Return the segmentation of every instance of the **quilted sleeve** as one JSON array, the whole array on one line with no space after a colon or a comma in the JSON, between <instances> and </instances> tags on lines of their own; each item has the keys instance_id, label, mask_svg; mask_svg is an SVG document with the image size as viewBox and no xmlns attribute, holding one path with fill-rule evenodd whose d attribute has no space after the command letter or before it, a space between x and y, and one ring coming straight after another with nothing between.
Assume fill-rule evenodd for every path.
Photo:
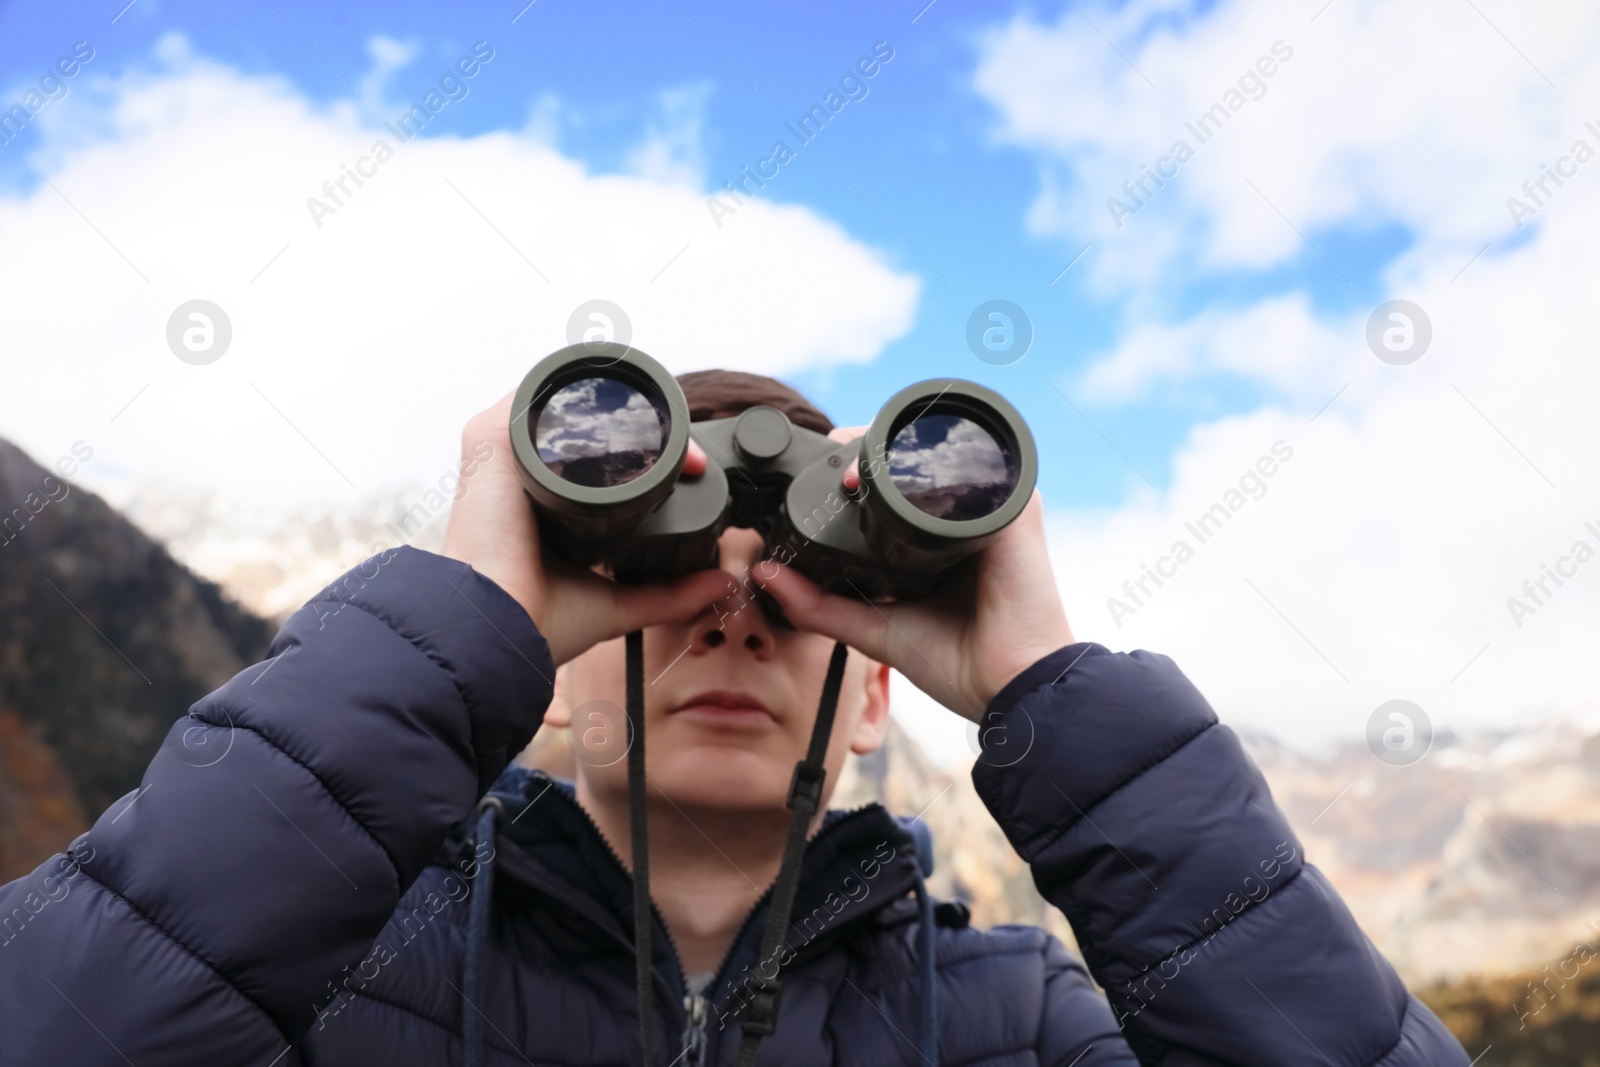
<instances>
[{"instance_id":1,"label":"quilted sleeve","mask_svg":"<svg viewBox=\"0 0 1600 1067\"><path fill-rule=\"evenodd\" d=\"M106 811L69 851L0 890L0 1064L294 1063L282 1054L310 1025L342 969L359 962L407 889L445 838L537 728L551 696L554 671L545 643L525 611L499 587L463 564L408 547L375 556L333 584L285 623L266 660L241 672L175 723L137 790Z\"/></svg>"},{"instance_id":2,"label":"quilted sleeve","mask_svg":"<svg viewBox=\"0 0 1600 1067\"><path fill-rule=\"evenodd\" d=\"M1169 658L1145 652L1121 654L1087 642L1062 649L1029 668L994 699L984 721L985 753L972 772L978 791L1018 852L1031 866L1037 886L1069 918L1091 971L1106 992L1129 1045L1144 1063L1175 1067L1216 1064L1269 1067L1291 1063L1354 1067L1467 1066L1462 1047L1405 988L1318 869L1306 863L1299 843L1238 740Z\"/></svg>"}]
</instances>

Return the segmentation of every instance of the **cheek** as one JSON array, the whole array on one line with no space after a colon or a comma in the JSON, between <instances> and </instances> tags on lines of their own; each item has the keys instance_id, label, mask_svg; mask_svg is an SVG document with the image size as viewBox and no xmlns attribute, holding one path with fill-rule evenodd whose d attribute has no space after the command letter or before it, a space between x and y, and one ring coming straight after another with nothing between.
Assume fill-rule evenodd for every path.
<instances>
[{"instance_id":1,"label":"cheek","mask_svg":"<svg viewBox=\"0 0 1600 1067\"><path fill-rule=\"evenodd\" d=\"M556 697L550 709L560 717L551 726L564 725L567 729L566 744L577 770L586 775L605 771L612 762L625 771L626 748L627 726L624 708L625 688L622 640L598 645L566 664L559 673Z\"/></svg>"},{"instance_id":2,"label":"cheek","mask_svg":"<svg viewBox=\"0 0 1600 1067\"><path fill-rule=\"evenodd\" d=\"M786 631L777 636L786 692L785 697L794 709L802 744L809 742L810 729L819 705L835 641L817 634ZM847 660L835 725L853 710L852 698L859 685L859 656L851 654ZM835 728L834 737L840 732Z\"/></svg>"},{"instance_id":3,"label":"cheek","mask_svg":"<svg viewBox=\"0 0 1600 1067\"><path fill-rule=\"evenodd\" d=\"M827 772L826 787L830 797L838 785L846 762L850 754L850 735L853 724L841 715L836 720L825 759L825 765Z\"/></svg>"},{"instance_id":4,"label":"cheek","mask_svg":"<svg viewBox=\"0 0 1600 1067\"><path fill-rule=\"evenodd\" d=\"M826 757L830 783L837 783L844 764L857 743L872 740L864 736L862 721L867 702L866 682L867 676L865 659L852 652L847 668ZM807 734L801 744L809 744L809 729L812 718L807 716Z\"/></svg>"},{"instance_id":5,"label":"cheek","mask_svg":"<svg viewBox=\"0 0 1600 1067\"><path fill-rule=\"evenodd\" d=\"M861 715L860 698L848 705L843 697L835 721L832 737L830 738L827 759L831 776L835 776L835 769L842 766L847 758L857 746L861 733Z\"/></svg>"},{"instance_id":6,"label":"cheek","mask_svg":"<svg viewBox=\"0 0 1600 1067\"><path fill-rule=\"evenodd\" d=\"M627 759L623 758L601 766L584 762L577 763L574 769L577 777L582 779L590 793L602 794L615 798L625 798L628 793L627 770Z\"/></svg>"},{"instance_id":7,"label":"cheek","mask_svg":"<svg viewBox=\"0 0 1600 1067\"><path fill-rule=\"evenodd\" d=\"M625 698L625 641L620 638L596 645L567 664L562 675L562 696L570 709L591 700L609 700L621 706ZM650 643L646 644L646 674L648 678L651 664Z\"/></svg>"}]
</instances>

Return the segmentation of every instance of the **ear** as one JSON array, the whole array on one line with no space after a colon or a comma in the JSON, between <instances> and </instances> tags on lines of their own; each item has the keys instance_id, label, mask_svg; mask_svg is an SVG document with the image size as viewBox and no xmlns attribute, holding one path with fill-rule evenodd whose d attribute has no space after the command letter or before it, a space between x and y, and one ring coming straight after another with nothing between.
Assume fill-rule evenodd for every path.
<instances>
[{"instance_id":1,"label":"ear","mask_svg":"<svg viewBox=\"0 0 1600 1067\"><path fill-rule=\"evenodd\" d=\"M570 709L566 697L568 685L568 665L564 664L556 670L553 697L543 719L543 724L560 730L570 727Z\"/></svg>"},{"instance_id":2,"label":"ear","mask_svg":"<svg viewBox=\"0 0 1600 1067\"><path fill-rule=\"evenodd\" d=\"M863 681L865 701L850 742L850 751L858 756L868 755L881 747L886 737L889 721L889 695L890 667L869 659Z\"/></svg>"}]
</instances>

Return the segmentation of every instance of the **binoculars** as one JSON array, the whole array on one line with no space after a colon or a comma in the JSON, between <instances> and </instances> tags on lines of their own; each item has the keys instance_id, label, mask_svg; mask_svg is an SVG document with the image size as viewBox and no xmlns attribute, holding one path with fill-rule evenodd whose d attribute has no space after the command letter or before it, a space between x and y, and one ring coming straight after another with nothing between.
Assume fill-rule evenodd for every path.
<instances>
[{"instance_id":1,"label":"binoculars","mask_svg":"<svg viewBox=\"0 0 1600 1067\"><path fill-rule=\"evenodd\" d=\"M796 568L829 591L876 600L925 596L948 569L981 549L1021 513L1036 483L1037 455L1029 428L1011 404L984 386L956 379L934 379L907 386L885 404L864 436L846 444L796 425L774 407L754 406L735 417L691 422L686 399L677 381L656 361L627 344L575 344L543 359L526 375L515 395L510 434L520 478L534 505L543 543L582 567L604 566L615 580L628 583L663 580L718 565L718 538L729 525L761 533L767 556ZM708 456L704 474L682 474L691 437ZM847 494L841 479L852 460L859 460L860 488Z\"/></svg>"}]
</instances>

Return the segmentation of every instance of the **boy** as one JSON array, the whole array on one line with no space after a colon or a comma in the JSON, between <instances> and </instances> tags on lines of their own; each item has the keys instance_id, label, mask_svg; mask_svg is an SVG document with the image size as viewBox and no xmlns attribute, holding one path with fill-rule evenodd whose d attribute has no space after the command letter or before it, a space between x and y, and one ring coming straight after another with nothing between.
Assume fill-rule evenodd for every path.
<instances>
[{"instance_id":1,"label":"boy","mask_svg":"<svg viewBox=\"0 0 1600 1067\"><path fill-rule=\"evenodd\" d=\"M0 946L0 1061L8 1063L443 1064L636 1064L638 1050L621 637L644 628L650 875L654 908L652 1044L655 1064L733 1064L745 1032L765 1033L762 1064L1207 1065L1211 1064L1466 1065L1463 1049L1401 984L1301 849L1234 736L1165 657L1074 643L1049 567L1040 500L932 599L882 606L833 596L761 555L760 537L738 528L723 534L721 568L664 585L623 587L541 557L535 519L511 466L510 397L467 424L463 455L493 450L454 505L441 554L392 549L351 571L285 624L267 661L246 670L180 720L149 769L137 804L119 803L64 855L0 891L0 917L29 909L28 931ZM869 753L884 739L891 665L951 710L1020 746L974 767L977 789L1050 900L1065 911L1104 996L1058 942L1034 928L969 929L963 907L928 900L913 834L879 807L814 819L787 939L774 959L758 951L787 826L790 773L805 750L835 639L851 645L826 763L830 791L847 752ZM794 390L756 375L706 372L681 378L694 420L727 417L762 402L823 433L833 426ZM507 766L542 720L572 728L578 775L571 785ZM783 607L782 626L747 597L753 583ZM184 756L199 744L229 755L205 766ZM565 699L545 717L559 664ZM782 988L776 1002L759 994L774 974Z\"/></svg>"}]
</instances>

